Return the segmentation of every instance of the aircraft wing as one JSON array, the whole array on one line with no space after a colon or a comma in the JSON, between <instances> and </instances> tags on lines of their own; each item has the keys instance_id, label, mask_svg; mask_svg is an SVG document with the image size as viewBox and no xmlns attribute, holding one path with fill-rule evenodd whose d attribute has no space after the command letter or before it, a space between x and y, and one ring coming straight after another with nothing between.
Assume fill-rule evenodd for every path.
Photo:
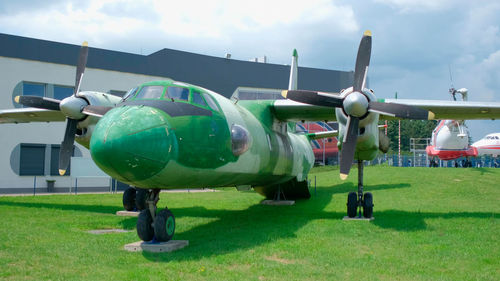
<instances>
[{"instance_id":1,"label":"aircraft wing","mask_svg":"<svg viewBox=\"0 0 500 281\"><path fill-rule=\"evenodd\" d=\"M381 99L380 102L401 104L414 106L434 112L436 120L449 119L463 120L486 119L500 119L500 103L496 102L480 102L458 101L427 100L404 99ZM394 119L393 117L382 115L380 115L380 119Z\"/></svg>"},{"instance_id":2,"label":"aircraft wing","mask_svg":"<svg viewBox=\"0 0 500 281\"><path fill-rule=\"evenodd\" d=\"M336 121L335 109L331 107L327 107L321 106L311 105L290 100L276 100L273 105L274 112L276 117L277 118L282 121Z\"/></svg>"},{"instance_id":3,"label":"aircraft wing","mask_svg":"<svg viewBox=\"0 0 500 281\"><path fill-rule=\"evenodd\" d=\"M58 111L51 110L32 108L23 108L19 109L14 109L0 110L0 123L18 123L41 122L63 122L67 119L62 112Z\"/></svg>"}]
</instances>

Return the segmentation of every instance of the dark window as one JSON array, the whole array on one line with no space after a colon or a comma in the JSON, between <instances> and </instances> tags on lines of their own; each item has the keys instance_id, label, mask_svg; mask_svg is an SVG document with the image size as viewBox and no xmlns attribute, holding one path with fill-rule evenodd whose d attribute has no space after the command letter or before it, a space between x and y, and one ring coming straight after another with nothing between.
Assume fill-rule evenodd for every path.
<instances>
[{"instance_id":1,"label":"dark window","mask_svg":"<svg viewBox=\"0 0 500 281\"><path fill-rule=\"evenodd\" d=\"M23 95L27 95L44 97L45 95L45 84L38 83L24 82L23 83Z\"/></svg>"},{"instance_id":2,"label":"dark window","mask_svg":"<svg viewBox=\"0 0 500 281\"><path fill-rule=\"evenodd\" d=\"M45 153L45 144L21 144L20 149L20 166L19 175L44 175Z\"/></svg>"},{"instance_id":3,"label":"dark window","mask_svg":"<svg viewBox=\"0 0 500 281\"><path fill-rule=\"evenodd\" d=\"M50 169L50 175L57 176L59 176L59 163L60 145L58 144L52 144L51 146L51 150ZM70 164L67 169L65 176L66 176L70 175L71 169L71 164ZM73 151L72 156L74 156L74 148L73 146Z\"/></svg>"},{"instance_id":4,"label":"dark window","mask_svg":"<svg viewBox=\"0 0 500 281\"><path fill-rule=\"evenodd\" d=\"M201 95L201 93L197 91L192 91L192 102L198 104L198 105L207 106L207 104Z\"/></svg>"},{"instance_id":5,"label":"dark window","mask_svg":"<svg viewBox=\"0 0 500 281\"><path fill-rule=\"evenodd\" d=\"M74 94L74 87L62 86L60 86L54 85L54 98L60 100L61 100Z\"/></svg>"},{"instance_id":6,"label":"dark window","mask_svg":"<svg viewBox=\"0 0 500 281\"><path fill-rule=\"evenodd\" d=\"M125 91L114 90L110 90L109 93L109 94L114 95L119 97L123 97L123 96L128 93Z\"/></svg>"},{"instance_id":7,"label":"dark window","mask_svg":"<svg viewBox=\"0 0 500 281\"><path fill-rule=\"evenodd\" d=\"M144 86L135 97L137 99L157 99L161 98L164 90L164 87L162 86Z\"/></svg>"},{"instance_id":8,"label":"dark window","mask_svg":"<svg viewBox=\"0 0 500 281\"><path fill-rule=\"evenodd\" d=\"M170 86L172 87L168 87L168 98L171 98L175 100L183 100L187 101L189 96L189 89L185 88L177 87Z\"/></svg>"},{"instance_id":9,"label":"dark window","mask_svg":"<svg viewBox=\"0 0 500 281\"><path fill-rule=\"evenodd\" d=\"M211 109L215 111L218 111L218 108L215 102L212 97L208 94L204 93L203 96Z\"/></svg>"}]
</instances>

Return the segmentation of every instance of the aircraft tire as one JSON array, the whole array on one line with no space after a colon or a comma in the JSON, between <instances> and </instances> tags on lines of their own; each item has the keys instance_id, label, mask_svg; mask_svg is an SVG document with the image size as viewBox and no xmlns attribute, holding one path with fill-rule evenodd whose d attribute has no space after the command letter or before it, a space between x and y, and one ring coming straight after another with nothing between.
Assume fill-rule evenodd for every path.
<instances>
[{"instance_id":1,"label":"aircraft tire","mask_svg":"<svg viewBox=\"0 0 500 281\"><path fill-rule=\"evenodd\" d=\"M147 209L141 211L138 217L137 222L136 229L137 227L137 233L140 239L144 241L150 241L153 239L154 235L154 231L152 225L153 220L150 211Z\"/></svg>"},{"instance_id":2,"label":"aircraft tire","mask_svg":"<svg viewBox=\"0 0 500 281\"><path fill-rule=\"evenodd\" d=\"M154 227L154 234L157 241L162 242L166 242L172 239L175 232L175 217L169 209L164 209L158 213L155 220Z\"/></svg>"},{"instance_id":3,"label":"aircraft tire","mask_svg":"<svg viewBox=\"0 0 500 281\"><path fill-rule=\"evenodd\" d=\"M348 195L347 205L347 209L348 217L352 218L356 216L358 203L357 202L357 196L356 192L350 192Z\"/></svg>"},{"instance_id":4,"label":"aircraft tire","mask_svg":"<svg viewBox=\"0 0 500 281\"><path fill-rule=\"evenodd\" d=\"M373 214L373 197L372 193L368 192L364 194L363 207L363 216L366 218L371 218Z\"/></svg>"},{"instance_id":5,"label":"aircraft tire","mask_svg":"<svg viewBox=\"0 0 500 281\"><path fill-rule=\"evenodd\" d=\"M133 211L136 205L136 192L135 188L131 187L130 187L126 189L123 194L123 206L125 210L129 211Z\"/></svg>"},{"instance_id":6,"label":"aircraft tire","mask_svg":"<svg viewBox=\"0 0 500 281\"><path fill-rule=\"evenodd\" d=\"M137 210L141 211L145 209L146 209L147 205L146 201L148 197L149 193L149 190L145 189L137 188L137 191L135 201L135 205L137 209Z\"/></svg>"}]
</instances>

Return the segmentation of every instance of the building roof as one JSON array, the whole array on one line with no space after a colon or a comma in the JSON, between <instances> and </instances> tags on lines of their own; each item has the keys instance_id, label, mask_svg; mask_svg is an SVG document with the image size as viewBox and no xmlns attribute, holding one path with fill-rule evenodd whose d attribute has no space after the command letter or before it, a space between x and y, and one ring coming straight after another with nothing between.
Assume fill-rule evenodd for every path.
<instances>
[{"instance_id":1,"label":"building roof","mask_svg":"<svg viewBox=\"0 0 500 281\"><path fill-rule=\"evenodd\" d=\"M165 48L148 55L141 55L89 47L89 53L87 67L115 71L156 76L167 77L197 85L210 89L223 95L229 97L238 86L287 89L288 85L290 66L266 63L251 62L197 54ZM69 44L5 34L0 33L0 56L14 58L69 65L76 65L79 50L81 46ZM300 89L337 92L352 85L353 72L298 67L299 79L298 84Z\"/></svg>"}]
</instances>

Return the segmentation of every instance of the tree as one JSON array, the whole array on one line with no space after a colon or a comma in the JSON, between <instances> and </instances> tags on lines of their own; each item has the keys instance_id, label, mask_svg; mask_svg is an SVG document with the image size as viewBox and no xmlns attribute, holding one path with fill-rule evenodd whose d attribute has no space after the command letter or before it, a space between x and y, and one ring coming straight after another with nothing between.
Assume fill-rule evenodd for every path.
<instances>
[{"instance_id":1,"label":"tree","mask_svg":"<svg viewBox=\"0 0 500 281\"><path fill-rule=\"evenodd\" d=\"M430 138L433 130L437 126L437 121L433 120L401 120L401 151L410 151L410 138ZM390 149L393 151L398 151L398 120L389 120L388 123L388 136L391 142L390 145Z\"/></svg>"}]
</instances>

